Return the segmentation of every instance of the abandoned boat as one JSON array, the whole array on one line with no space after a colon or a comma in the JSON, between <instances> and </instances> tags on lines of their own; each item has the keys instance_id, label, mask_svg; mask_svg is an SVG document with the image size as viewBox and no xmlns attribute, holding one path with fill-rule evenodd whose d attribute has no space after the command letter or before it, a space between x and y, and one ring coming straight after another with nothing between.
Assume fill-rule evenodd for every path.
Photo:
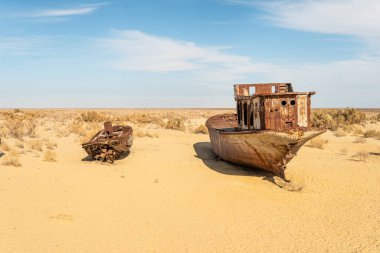
<instances>
[{"instance_id":1,"label":"abandoned boat","mask_svg":"<svg viewBox=\"0 0 380 253\"><path fill-rule=\"evenodd\" d=\"M89 156L96 160L102 161L106 161L110 163L113 163L115 159L119 158L123 153L128 152L131 147L133 143L133 131L132 127L128 126L112 126L112 122L104 122L104 129L100 131L96 134L86 143L82 144L82 148L86 151Z\"/></svg>"},{"instance_id":2,"label":"abandoned boat","mask_svg":"<svg viewBox=\"0 0 380 253\"><path fill-rule=\"evenodd\" d=\"M206 122L213 151L222 159L228 162L261 169L270 172L286 181L285 174L286 164L294 157L301 146L311 139L324 132L323 130L311 128L310 115L311 97L316 92L293 92L291 83L269 83L267 84L242 84L234 85L234 89L237 112L237 114L223 114L210 117Z\"/></svg>"}]
</instances>

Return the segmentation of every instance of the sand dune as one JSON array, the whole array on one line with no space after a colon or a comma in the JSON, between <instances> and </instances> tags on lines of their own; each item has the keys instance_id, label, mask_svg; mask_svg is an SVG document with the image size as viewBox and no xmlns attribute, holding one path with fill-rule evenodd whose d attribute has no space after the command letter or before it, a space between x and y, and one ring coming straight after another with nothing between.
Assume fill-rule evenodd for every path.
<instances>
[{"instance_id":1,"label":"sand dune","mask_svg":"<svg viewBox=\"0 0 380 253\"><path fill-rule=\"evenodd\" d=\"M286 183L264 172L232 165L216 159L210 147L208 135L146 126L141 127L159 137L136 137L129 156L111 165L98 162L87 158L75 134L59 137L52 136L52 132L59 123L44 122L45 128L38 128L37 136L49 138L58 145L55 149L57 162L44 161L43 152L27 151L19 157L21 167L0 165L0 252L325 252L380 252L380 145L380 141L370 137L361 143L356 143L357 136L349 135L337 138L330 130L321 136L329 141L323 150L304 146L289 164L286 173L292 183ZM193 119L186 123L194 126L203 123L207 114ZM11 147L16 141L10 138L5 139ZM367 152L365 157L355 156L362 151ZM140 126L134 124L135 131Z\"/></svg>"}]
</instances>

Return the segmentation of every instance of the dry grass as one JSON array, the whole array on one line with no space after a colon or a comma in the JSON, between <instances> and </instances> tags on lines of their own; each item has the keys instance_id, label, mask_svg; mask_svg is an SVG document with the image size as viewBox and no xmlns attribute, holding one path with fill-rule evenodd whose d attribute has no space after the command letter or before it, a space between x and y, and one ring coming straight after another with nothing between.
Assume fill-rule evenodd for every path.
<instances>
[{"instance_id":1,"label":"dry grass","mask_svg":"<svg viewBox=\"0 0 380 253\"><path fill-rule=\"evenodd\" d=\"M56 152L55 152L51 150L46 150L44 154L44 161L52 162L56 162L57 160L57 159L56 156L57 158Z\"/></svg>"},{"instance_id":2,"label":"dry grass","mask_svg":"<svg viewBox=\"0 0 380 253\"><path fill-rule=\"evenodd\" d=\"M324 149L324 145L328 143L328 140L320 138L316 137L318 138L315 138L309 141L306 145L307 146L313 148Z\"/></svg>"},{"instance_id":3,"label":"dry grass","mask_svg":"<svg viewBox=\"0 0 380 253\"><path fill-rule=\"evenodd\" d=\"M89 112L84 112L80 114L80 119L85 122L102 122L107 121L109 120L109 116L104 113L93 111L87 111Z\"/></svg>"},{"instance_id":4,"label":"dry grass","mask_svg":"<svg viewBox=\"0 0 380 253\"><path fill-rule=\"evenodd\" d=\"M159 138L159 134L157 133L152 133L148 131L140 130L136 130L135 132L134 130L134 135L140 138L145 137L155 138Z\"/></svg>"},{"instance_id":5,"label":"dry grass","mask_svg":"<svg viewBox=\"0 0 380 253\"><path fill-rule=\"evenodd\" d=\"M1 151L10 151L11 149L11 147L4 141L2 141L0 147Z\"/></svg>"},{"instance_id":6,"label":"dry grass","mask_svg":"<svg viewBox=\"0 0 380 253\"><path fill-rule=\"evenodd\" d=\"M49 140L45 142L45 147L48 149L52 150L56 148L57 148L58 144L57 146L57 143L53 142Z\"/></svg>"},{"instance_id":7,"label":"dry grass","mask_svg":"<svg viewBox=\"0 0 380 253\"><path fill-rule=\"evenodd\" d=\"M134 114L127 116L127 120L133 123L138 124L146 125L147 124L154 124L162 127L166 124L165 123L163 120L164 117L161 115L157 113L156 114L150 113L134 113Z\"/></svg>"},{"instance_id":8,"label":"dry grass","mask_svg":"<svg viewBox=\"0 0 380 253\"><path fill-rule=\"evenodd\" d=\"M5 129L2 130L2 134L8 135L11 137L22 139L21 138L26 136L31 137L36 137L36 130L37 126L36 121L43 115L36 112L30 113L16 112L10 113L12 112L2 113L3 122Z\"/></svg>"},{"instance_id":9,"label":"dry grass","mask_svg":"<svg viewBox=\"0 0 380 253\"><path fill-rule=\"evenodd\" d=\"M359 152L358 152L352 156L352 159L354 159L358 161L361 161L366 162L369 156L369 153L367 152L361 151Z\"/></svg>"},{"instance_id":10,"label":"dry grass","mask_svg":"<svg viewBox=\"0 0 380 253\"><path fill-rule=\"evenodd\" d=\"M364 137L367 138L375 138L380 139L380 131L372 130L368 130L364 133Z\"/></svg>"},{"instance_id":11,"label":"dry grass","mask_svg":"<svg viewBox=\"0 0 380 253\"><path fill-rule=\"evenodd\" d=\"M333 130L337 130L339 126L340 127L347 125L360 124L364 124L366 121L366 117L365 113L364 113L352 108L345 108L347 109L331 110L325 110L317 111L312 113L312 126L322 128Z\"/></svg>"},{"instance_id":12,"label":"dry grass","mask_svg":"<svg viewBox=\"0 0 380 253\"><path fill-rule=\"evenodd\" d=\"M347 136L347 133L342 129L340 128L334 132L334 135L337 137L342 137Z\"/></svg>"},{"instance_id":13,"label":"dry grass","mask_svg":"<svg viewBox=\"0 0 380 253\"><path fill-rule=\"evenodd\" d=\"M42 151L43 149L43 142L39 139L32 139L28 141L28 146L31 150L38 151Z\"/></svg>"},{"instance_id":14,"label":"dry grass","mask_svg":"<svg viewBox=\"0 0 380 253\"><path fill-rule=\"evenodd\" d=\"M183 120L178 118L174 119L169 119L165 127L165 129L170 129L174 130L185 131L185 125Z\"/></svg>"},{"instance_id":15,"label":"dry grass","mask_svg":"<svg viewBox=\"0 0 380 253\"><path fill-rule=\"evenodd\" d=\"M194 129L193 133L198 134L208 134L208 130L206 126L202 124L203 125L200 125L196 128Z\"/></svg>"},{"instance_id":16,"label":"dry grass","mask_svg":"<svg viewBox=\"0 0 380 253\"><path fill-rule=\"evenodd\" d=\"M354 142L355 143L363 144L366 143L366 139L363 137L357 137Z\"/></svg>"},{"instance_id":17,"label":"dry grass","mask_svg":"<svg viewBox=\"0 0 380 253\"><path fill-rule=\"evenodd\" d=\"M20 167L21 165L20 161L19 160L19 152L16 150L12 150L2 158L2 164L6 166Z\"/></svg>"}]
</instances>

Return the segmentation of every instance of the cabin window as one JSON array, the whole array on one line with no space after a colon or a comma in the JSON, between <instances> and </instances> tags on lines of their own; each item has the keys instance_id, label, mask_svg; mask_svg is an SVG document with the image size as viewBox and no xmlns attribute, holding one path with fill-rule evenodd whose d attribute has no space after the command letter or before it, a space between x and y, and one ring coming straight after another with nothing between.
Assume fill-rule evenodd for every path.
<instances>
[{"instance_id":1,"label":"cabin window","mask_svg":"<svg viewBox=\"0 0 380 253\"><path fill-rule=\"evenodd\" d=\"M284 100L280 103L284 106L287 104L286 100Z\"/></svg>"},{"instance_id":2,"label":"cabin window","mask_svg":"<svg viewBox=\"0 0 380 253\"><path fill-rule=\"evenodd\" d=\"M243 106L244 112L243 111L244 117L244 125L247 125L247 120L248 116L247 109L247 105L245 102Z\"/></svg>"},{"instance_id":3,"label":"cabin window","mask_svg":"<svg viewBox=\"0 0 380 253\"><path fill-rule=\"evenodd\" d=\"M271 90L273 94L274 93L276 92L276 86L271 86Z\"/></svg>"},{"instance_id":4,"label":"cabin window","mask_svg":"<svg viewBox=\"0 0 380 253\"><path fill-rule=\"evenodd\" d=\"M249 95L251 96L256 94L256 88L254 85L253 87L249 87Z\"/></svg>"},{"instance_id":5,"label":"cabin window","mask_svg":"<svg viewBox=\"0 0 380 253\"><path fill-rule=\"evenodd\" d=\"M295 105L295 100L291 100L290 104L293 105Z\"/></svg>"}]
</instances>

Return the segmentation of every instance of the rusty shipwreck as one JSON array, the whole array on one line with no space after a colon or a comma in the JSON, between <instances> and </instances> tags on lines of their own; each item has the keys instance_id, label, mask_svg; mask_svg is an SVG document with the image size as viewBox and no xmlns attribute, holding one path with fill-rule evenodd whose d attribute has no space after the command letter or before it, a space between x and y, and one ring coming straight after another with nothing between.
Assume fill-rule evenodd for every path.
<instances>
[{"instance_id":1,"label":"rusty shipwreck","mask_svg":"<svg viewBox=\"0 0 380 253\"><path fill-rule=\"evenodd\" d=\"M82 144L82 148L86 151L89 156L96 160L110 162L108 163L113 163L115 159L119 158L123 153L128 152L131 147L133 143L133 131L132 127L128 126L112 126L112 122L104 122L104 129L95 134L88 142Z\"/></svg>"},{"instance_id":2,"label":"rusty shipwreck","mask_svg":"<svg viewBox=\"0 0 380 253\"><path fill-rule=\"evenodd\" d=\"M311 128L310 115L311 117L311 97L316 92L294 92L291 83L269 83L267 84L242 84L234 85L234 92L236 104L237 114L223 114L210 117L206 122L209 133L212 149L220 158L228 162L246 166L258 168L270 172L286 180L285 175L286 164L293 158L304 143L325 131Z\"/></svg>"}]
</instances>

